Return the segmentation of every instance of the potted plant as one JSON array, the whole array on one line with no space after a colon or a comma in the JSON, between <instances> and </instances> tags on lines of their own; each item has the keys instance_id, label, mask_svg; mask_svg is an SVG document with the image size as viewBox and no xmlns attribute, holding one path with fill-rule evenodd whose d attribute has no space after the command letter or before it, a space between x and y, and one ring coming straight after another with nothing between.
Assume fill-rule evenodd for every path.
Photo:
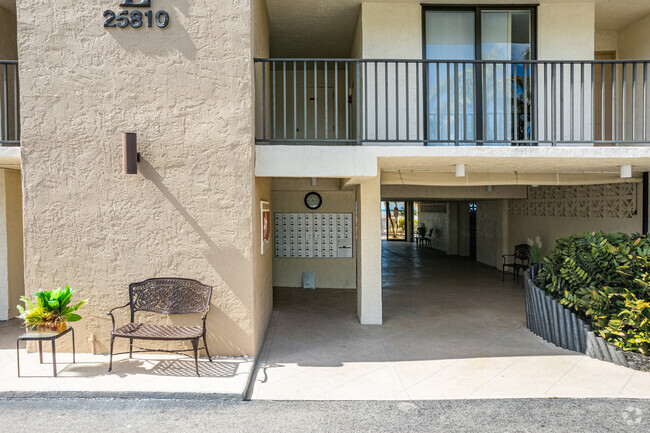
<instances>
[{"instance_id":1,"label":"potted plant","mask_svg":"<svg viewBox=\"0 0 650 433\"><path fill-rule=\"evenodd\" d=\"M70 305L73 292L68 285L64 289L58 288L52 291L41 291L33 294L35 300L33 301L29 298L24 296L20 298L24 302L25 307L18 305L17 307L20 313L18 317L22 319L27 330L35 332L61 332L67 329L67 322L76 322L82 318L75 312L87 302L84 300L79 302L75 305Z\"/></svg>"}]
</instances>

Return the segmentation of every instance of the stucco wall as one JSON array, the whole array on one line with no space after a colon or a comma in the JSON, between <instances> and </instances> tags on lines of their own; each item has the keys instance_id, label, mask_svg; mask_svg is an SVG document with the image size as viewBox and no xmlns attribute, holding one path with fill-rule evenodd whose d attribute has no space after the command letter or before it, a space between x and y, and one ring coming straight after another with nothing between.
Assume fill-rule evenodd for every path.
<instances>
[{"instance_id":1,"label":"stucco wall","mask_svg":"<svg viewBox=\"0 0 650 433\"><path fill-rule=\"evenodd\" d=\"M540 186L538 194L542 194L549 188L555 188L551 194L547 195L548 199L533 200L528 207L528 211L522 212L514 210L521 205L526 205L525 200L511 202L508 219L508 239L511 250L516 244L525 243L528 238L541 237L544 252L548 252L554 245L557 239L564 236L602 230L606 232L619 231L631 233L642 231L642 218L641 205L642 201L640 184L632 184L632 194L623 194L619 191L609 192L603 192L607 186L594 186L593 192L581 193L579 199L565 198L573 186L559 187L546 187ZM576 212L581 210L585 216L576 216ZM564 213L566 215L570 214L575 216L559 216Z\"/></svg>"},{"instance_id":2,"label":"stucco wall","mask_svg":"<svg viewBox=\"0 0 650 433\"><path fill-rule=\"evenodd\" d=\"M17 41L16 20L16 16L11 12L1 7L0 8L0 60L14 60L18 59L17 54Z\"/></svg>"},{"instance_id":3,"label":"stucco wall","mask_svg":"<svg viewBox=\"0 0 650 433\"><path fill-rule=\"evenodd\" d=\"M593 59L595 38L595 5L591 3L576 3L562 2L560 3L541 3L538 8L538 58L552 60L588 60Z\"/></svg>"},{"instance_id":4,"label":"stucco wall","mask_svg":"<svg viewBox=\"0 0 650 433\"><path fill-rule=\"evenodd\" d=\"M310 179L274 179L272 197L273 213L282 212L301 212L310 213L349 212L355 214L355 191L339 191L339 179L317 179L317 186L311 186ZM353 289L357 287L356 282L356 248L353 248L353 258L273 258L273 285L277 287L302 287L302 272L315 272L316 284L317 288ZM323 201L321 208L314 211L307 209L304 203L304 196L311 191L319 192ZM353 214L353 220L357 219Z\"/></svg>"},{"instance_id":5,"label":"stucco wall","mask_svg":"<svg viewBox=\"0 0 650 433\"><path fill-rule=\"evenodd\" d=\"M390 59L413 59L422 58L422 9L419 4L389 3L362 3L362 28L363 58Z\"/></svg>"},{"instance_id":6,"label":"stucco wall","mask_svg":"<svg viewBox=\"0 0 650 433\"><path fill-rule=\"evenodd\" d=\"M613 31L595 31L595 37L594 50L597 52L617 52L618 48L618 42L619 32Z\"/></svg>"},{"instance_id":7,"label":"stucco wall","mask_svg":"<svg viewBox=\"0 0 650 433\"><path fill-rule=\"evenodd\" d=\"M253 120L251 77L251 2L243 0L229 2L156 0L154 8L167 10L171 18L169 28L104 29L100 11L119 8L117 1L52 3L44 0L24 0L17 3L23 125L22 150L24 200L26 292L68 284L77 291L77 297L90 299L77 326L79 350L90 350L89 337L95 335L98 351L106 351L110 326L107 309L126 302L128 283L158 276L180 276L194 278L214 286L211 311L208 317L208 342L214 355L255 355L257 348L254 279L254 219L258 217L254 201L252 128ZM137 132L142 159L138 175L122 175L121 132ZM161 317L162 322L188 323L189 317Z\"/></svg>"},{"instance_id":8,"label":"stucco wall","mask_svg":"<svg viewBox=\"0 0 650 433\"><path fill-rule=\"evenodd\" d=\"M618 40L619 48L619 58L624 59L650 59L650 13L620 31Z\"/></svg>"},{"instance_id":9,"label":"stucco wall","mask_svg":"<svg viewBox=\"0 0 650 433\"><path fill-rule=\"evenodd\" d=\"M252 209L256 209L253 219L253 228L252 233L254 244L253 252L254 290L254 297L253 308L255 320L254 332L255 352L259 352L263 343L265 332L273 309L272 256L271 243L265 246L264 254L262 254L261 235L261 201L267 201L271 207L271 178L255 178L255 197ZM252 4L253 24L252 28L253 50L254 57L269 57L269 28L268 15L264 0L255 0ZM256 109L255 116L255 124L258 128L262 123L262 114L259 104L255 104ZM255 101L261 93L261 83L256 83L256 91L254 95ZM273 225L271 225L271 241L273 234Z\"/></svg>"},{"instance_id":10,"label":"stucco wall","mask_svg":"<svg viewBox=\"0 0 650 433\"><path fill-rule=\"evenodd\" d=\"M444 208L444 212L438 212L424 211L421 209L427 209L427 203L423 201L420 205L420 210L418 216L418 224L425 224L427 236L432 228L433 229L432 240L432 247L439 250L449 253L449 208L448 203L438 203Z\"/></svg>"},{"instance_id":11,"label":"stucco wall","mask_svg":"<svg viewBox=\"0 0 650 433\"><path fill-rule=\"evenodd\" d=\"M499 267L502 262L501 255L504 254L503 247L503 238L506 234L504 228L505 223L504 218L508 218L504 213L505 200L482 200L477 202L477 261L492 266Z\"/></svg>"},{"instance_id":12,"label":"stucco wall","mask_svg":"<svg viewBox=\"0 0 650 433\"><path fill-rule=\"evenodd\" d=\"M357 247L358 266L357 277L357 313L361 324L382 324L383 320L382 307L382 279L381 214L380 209L381 191L380 176L374 178L360 184L356 189L357 222L358 220Z\"/></svg>"}]
</instances>

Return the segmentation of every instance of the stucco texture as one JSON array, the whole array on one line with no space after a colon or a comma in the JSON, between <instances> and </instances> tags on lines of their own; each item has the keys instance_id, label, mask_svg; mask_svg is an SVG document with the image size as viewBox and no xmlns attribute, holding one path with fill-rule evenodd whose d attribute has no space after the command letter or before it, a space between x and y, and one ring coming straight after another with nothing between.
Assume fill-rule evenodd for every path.
<instances>
[{"instance_id":1,"label":"stucco texture","mask_svg":"<svg viewBox=\"0 0 650 433\"><path fill-rule=\"evenodd\" d=\"M252 136L252 30L251 3L247 0L218 1L155 0L154 10L166 10L170 16L169 28L103 28L102 12L106 9L120 10L118 0L94 2L52 2L44 0L21 0L17 5L21 85L26 285L26 293L68 284L89 304L80 311L84 319L76 325L78 350L90 351L89 338L95 336L97 351L106 351L110 328L107 309L127 302L128 283L152 277L175 276L193 278L215 287L207 327L211 352L220 355L256 355L265 318L255 313L256 304L269 302L255 295L254 256L260 253L254 249L256 207ZM121 132L138 133L138 149L142 154L138 175L122 175ZM178 316L158 318L163 322L184 323L197 318Z\"/></svg>"}]
</instances>

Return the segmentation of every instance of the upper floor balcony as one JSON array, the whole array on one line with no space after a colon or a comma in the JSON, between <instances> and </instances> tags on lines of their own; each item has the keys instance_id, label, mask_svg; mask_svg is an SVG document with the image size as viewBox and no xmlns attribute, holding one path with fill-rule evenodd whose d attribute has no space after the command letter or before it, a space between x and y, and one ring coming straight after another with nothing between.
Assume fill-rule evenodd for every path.
<instances>
[{"instance_id":1,"label":"upper floor balcony","mask_svg":"<svg viewBox=\"0 0 650 433\"><path fill-rule=\"evenodd\" d=\"M18 61L10 60L0 60L0 146L20 146L20 126L19 103L19 90Z\"/></svg>"},{"instance_id":2,"label":"upper floor balcony","mask_svg":"<svg viewBox=\"0 0 650 433\"><path fill-rule=\"evenodd\" d=\"M587 60L565 61L531 60L524 61L480 60L327 59L255 59L255 68L257 113L262 115L256 131L256 143L265 144L483 146L646 146L650 144L648 86L648 60Z\"/></svg>"}]
</instances>

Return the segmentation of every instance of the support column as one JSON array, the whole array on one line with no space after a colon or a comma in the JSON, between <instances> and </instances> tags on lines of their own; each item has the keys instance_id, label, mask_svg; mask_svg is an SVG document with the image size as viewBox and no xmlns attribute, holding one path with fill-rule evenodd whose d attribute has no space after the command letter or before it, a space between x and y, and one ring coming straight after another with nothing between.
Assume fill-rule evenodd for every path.
<instances>
[{"instance_id":1,"label":"support column","mask_svg":"<svg viewBox=\"0 0 650 433\"><path fill-rule=\"evenodd\" d=\"M5 179L5 170L0 169L0 321L6 321L9 317L9 281L8 258L7 208L6 184Z\"/></svg>"},{"instance_id":2,"label":"support column","mask_svg":"<svg viewBox=\"0 0 650 433\"><path fill-rule=\"evenodd\" d=\"M361 324L382 324L382 297L381 264L381 199L380 176L358 186L356 191L358 229L357 234L357 312Z\"/></svg>"}]
</instances>

